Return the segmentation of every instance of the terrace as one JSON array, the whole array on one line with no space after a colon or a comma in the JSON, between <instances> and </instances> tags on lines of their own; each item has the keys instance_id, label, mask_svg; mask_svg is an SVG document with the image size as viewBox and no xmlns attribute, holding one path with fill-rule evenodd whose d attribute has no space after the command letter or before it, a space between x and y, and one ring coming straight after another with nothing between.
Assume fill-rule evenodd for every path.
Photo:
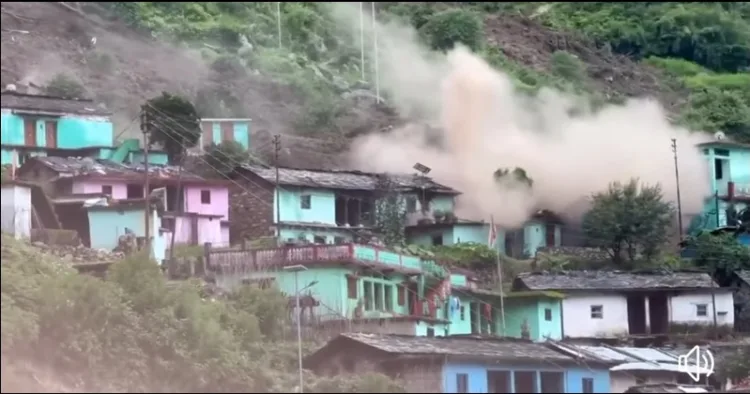
<instances>
[{"instance_id":1,"label":"terrace","mask_svg":"<svg viewBox=\"0 0 750 394\"><path fill-rule=\"evenodd\" d=\"M248 250L213 250L206 248L207 269L221 273L253 272L280 269L293 265L319 266L335 264L354 265L369 267L382 272L398 272L409 275L425 274L442 278L448 275L448 271L434 261L420 259L419 257L401 254L371 245L347 244L339 245L310 245Z\"/></svg>"},{"instance_id":2,"label":"terrace","mask_svg":"<svg viewBox=\"0 0 750 394\"><path fill-rule=\"evenodd\" d=\"M750 202L750 178L741 178L730 182L726 182L725 184L719 184L717 192L721 199L729 200L731 199L742 202Z\"/></svg>"}]
</instances>

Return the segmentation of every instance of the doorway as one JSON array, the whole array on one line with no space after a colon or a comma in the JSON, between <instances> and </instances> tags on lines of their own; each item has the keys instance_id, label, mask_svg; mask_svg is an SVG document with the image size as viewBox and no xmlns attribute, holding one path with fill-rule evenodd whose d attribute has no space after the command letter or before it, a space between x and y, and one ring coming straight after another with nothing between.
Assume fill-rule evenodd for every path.
<instances>
[{"instance_id":1,"label":"doorway","mask_svg":"<svg viewBox=\"0 0 750 394\"><path fill-rule=\"evenodd\" d=\"M641 295L633 295L627 297L627 307L629 331L629 335L643 335L647 334L646 314L645 301L645 297Z\"/></svg>"},{"instance_id":2,"label":"doorway","mask_svg":"<svg viewBox=\"0 0 750 394\"><path fill-rule=\"evenodd\" d=\"M669 330L669 317L668 296L664 294L658 294L649 296L649 309L650 331L653 334L666 334Z\"/></svg>"},{"instance_id":3,"label":"doorway","mask_svg":"<svg viewBox=\"0 0 750 394\"><path fill-rule=\"evenodd\" d=\"M488 393L507 393L511 392L510 381L510 371L487 371Z\"/></svg>"}]
</instances>

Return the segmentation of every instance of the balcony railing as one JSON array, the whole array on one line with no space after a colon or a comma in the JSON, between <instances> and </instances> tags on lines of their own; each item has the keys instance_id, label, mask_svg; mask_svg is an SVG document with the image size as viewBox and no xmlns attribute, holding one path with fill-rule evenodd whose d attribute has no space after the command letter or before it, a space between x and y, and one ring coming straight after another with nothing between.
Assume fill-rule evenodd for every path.
<instances>
[{"instance_id":1,"label":"balcony railing","mask_svg":"<svg viewBox=\"0 0 750 394\"><path fill-rule=\"evenodd\" d=\"M422 273L434 276L443 277L447 274L447 270L432 260L424 260L414 256L406 255L369 245L346 244L342 245L315 245L293 246L277 248L248 250L220 250L208 252L208 259L207 264L209 269L226 273L235 272L247 272L280 269L284 267L299 264L310 264L335 262L375 264L384 269L392 268L411 273Z\"/></svg>"},{"instance_id":2,"label":"balcony railing","mask_svg":"<svg viewBox=\"0 0 750 394\"><path fill-rule=\"evenodd\" d=\"M719 196L723 198L733 198L742 200L746 199L750 199L750 178L745 178L741 179L733 179L732 181L721 184L717 186Z\"/></svg>"}]
</instances>

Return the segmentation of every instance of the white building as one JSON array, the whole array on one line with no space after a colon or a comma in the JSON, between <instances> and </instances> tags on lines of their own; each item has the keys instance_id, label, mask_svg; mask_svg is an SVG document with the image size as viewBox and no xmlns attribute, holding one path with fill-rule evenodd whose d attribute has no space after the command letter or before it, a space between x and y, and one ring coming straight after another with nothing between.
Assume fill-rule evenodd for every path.
<instances>
[{"instance_id":1,"label":"white building","mask_svg":"<svg viewBox=\"0 0 750 394\"><path fill-rule=\"evenodd\" d=\"M564 293L566 297L562 304L563 338L614 337L628 335L663 334L680 325L705 325L734 326L733 294L731 288L719 288L708 274L697 272L638 272L606 271L569 271L556 273L522 273L515 279L513 287L517 291L531 290L536 291L550 290Z\"/></svg>"},{"instance_id":2,"label":"white building","mask_svg":"<svg viewBox=\"0 0 750 394\"><path fill-rule=\"evenodd\" d=\"M31 234L31 215L32 211L31 198L31 189L21 182L7 181L2 184L0 199L0 222L3 233L11 234L17 239L26 238L30 238Z\"/></svg>"}]
</instances>

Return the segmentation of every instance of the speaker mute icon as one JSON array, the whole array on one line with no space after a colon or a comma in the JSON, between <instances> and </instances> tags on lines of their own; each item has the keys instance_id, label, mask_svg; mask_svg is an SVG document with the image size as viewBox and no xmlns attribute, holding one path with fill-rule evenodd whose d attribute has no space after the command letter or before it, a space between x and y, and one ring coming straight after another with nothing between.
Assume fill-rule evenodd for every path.
<instances>
[{"instance_id":1,"label":"speaker mute icon","mask_svg":"<svg viewBox=\"0 0 750 394\"><path fill-rule=\"evenodd\" d=\"M700 381L701 375L705 375L707 377L714 373L715 365L715 361L711 352L707 350L702 350L699 346L695 346L685 355L678 357L678 370L687 374L697 383Z\"/></svg>"}]
</instances>

